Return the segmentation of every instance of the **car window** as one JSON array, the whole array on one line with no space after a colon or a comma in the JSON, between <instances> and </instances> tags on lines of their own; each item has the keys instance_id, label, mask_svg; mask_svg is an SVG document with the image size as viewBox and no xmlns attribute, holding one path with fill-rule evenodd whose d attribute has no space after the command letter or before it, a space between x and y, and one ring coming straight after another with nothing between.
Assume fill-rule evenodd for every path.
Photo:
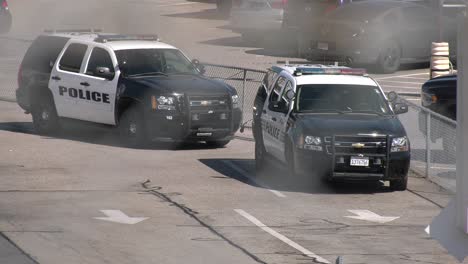
<instances>
[{"instance_id":1,"label":"car window","mask_svg":"<svg viewBox=\"0 0 468 264\"><path fill-rule=\"evenodd\" d=\"M75 44L68 45L67 49L61 59L59 64L59 68L64 71L79 73L83 59L87 49L87 45L81 44Z\"/></svg>"},{"instance_id":2,"label":"car window","mask_svg":"<svg viewBox=\"0 0 468 264\"><path fill-rule=\"evenodd\" d=\"M97 47L92 50L91 56L89 60L86 72L87 75L91 75L93 76L97 67L105 67L109 68L112 73L114 72L114 68L110 54L104 49L102 48Z\"/></svg>"},{"instance_id":3,"label":"car window","mask_svg":"<svg viewBox=\"0 0 468 264\"><path fill-rule=\"evenodd\" d=\"M188 62L184 55L178 50L167 50L163 52L163 54L165 62L165 73L192 73L194 69L194 67L189 63Z\"/></svg>"},{"instance_id":4,"label":"car window","mask_svg":"<svg viewBox=\"0 0 468 264\"><path fill-rule=\"evenodd\" d=\"M277 76L276 72L269 70L265 76L263 80L263 82L266 88L267 89L269 90L270 89L275 77Z\"/></svg>"},{"instance_id":5,"label":"car window","mask_svg":"<svg viewBox=\"0 0 468 264\"><path fill-rule=\"evenodd\" d=\"M285 96L288 91L293 89L293 85L291 81L287 81L287 82L284 89L283 90L282 94L281 99L285 104L285 105L289 107L289 105L291 101L286 98L286 96Z\"/></svg>"},{"instance_id":6,"label":"car window","mask_svg":"<svg viewBox=\"0 0 468 264\"><path fill-rule=\"evenodd\" d=\"M270 98L270 102L277 102L282 89L286 83L286 79L284 77L280 77L277 81L275 85L274 86L273 90L271 92Z\"/></svg>"},{"instance_id":7,"label":"car window","mask_svg":"<svg viewBox=\"0 0 468 264\"><path fill-rule=\"evenodd\" d=\"M26 53L22 65L23 69L29 69L37 71L46 73L50 73L52 69L51 64L55 63L60 53L63 49L67 42L68 42L69 38L61 37L43 36L39 36L32 44Z\"/></svg>"}]
</instances>

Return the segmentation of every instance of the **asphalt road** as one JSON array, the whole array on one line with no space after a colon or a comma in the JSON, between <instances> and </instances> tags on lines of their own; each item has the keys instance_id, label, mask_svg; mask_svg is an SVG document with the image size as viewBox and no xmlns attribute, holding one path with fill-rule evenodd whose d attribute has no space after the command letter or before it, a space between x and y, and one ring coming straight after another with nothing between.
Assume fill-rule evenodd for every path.
<instances>
[{"instance_id":1,"label":"asphalt road","mask_svg":"<svg viewBox=\"0 0 468 264\"><path fill-rule=\"evenodd\" d=\"M71 125L58 137L44 137L33 134L30 115L24 115L16 103L0 102L0 233L0 263L232 263L331 263L339 256L344 256L344 263L456 263L436 241L430 239L424 230L451 198L448 193L423 179L411 176L408 192L391 192L386 185L330 185L305 176L295 179L289 179L281 165L271 163L265 174L254 176L253 142L244 140L234 140L224 149L211 149L201 144L171 150L159 145L150 145L147 149L137 150L120 147L113 131ZM55 27L101 27L107 31L141 33L157 32L163 40L183 49L192 57L208 62L263 69L281 60L298 61L287 50L275 46L266 48L245 45L239 36L225 29L227 22L216 15L212 4L171 0L96 1L46 0L29 1L18 0L10 3L15 19L13 32L0 38L0 96L11 97L14 91L16 71L28 43L41 29ZM410 68L392 75L373 75L386 89L416 92L427 77L427 69ZM355 219L361 213L367 220ZM109 216L116 221L130 224L107 221ZM367 211L387 218L378 217Z\"/></svg>"}]
</instances>

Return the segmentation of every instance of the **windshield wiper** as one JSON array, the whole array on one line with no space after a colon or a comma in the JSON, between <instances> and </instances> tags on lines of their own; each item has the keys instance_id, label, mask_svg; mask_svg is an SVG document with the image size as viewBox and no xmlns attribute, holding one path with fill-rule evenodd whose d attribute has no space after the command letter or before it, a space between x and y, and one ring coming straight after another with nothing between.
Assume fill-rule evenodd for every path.
<instances>
[{"instance_id":1,"label":"windshield wiper","mask_svg":"<svg viewBox=\"0 0 468 264\"><path fill-rule=\"evenodd\" d=\"M140 73L136 74L128 75L128 77L134 77L151 76L164 76L168 77L169 75L165 73L161 72L147 72L143 73Z\"/></svg>"}]
</instances>

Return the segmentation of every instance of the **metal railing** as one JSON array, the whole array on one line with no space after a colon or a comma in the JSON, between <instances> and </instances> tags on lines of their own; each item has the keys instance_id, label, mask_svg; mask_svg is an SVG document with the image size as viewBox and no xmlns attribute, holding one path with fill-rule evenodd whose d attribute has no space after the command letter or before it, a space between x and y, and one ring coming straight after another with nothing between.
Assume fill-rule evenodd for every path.
<instances>
[{"instance_id":1,"label":"metal railing","mask_svg":"<svg viewBox=\"0 0 468 264\"><path fill-rule=\"evenodd\" d=\"M422 176L455 193L456 185L456 130L457 122L421 106L400 97L399 101L408 105L409 112L398 117L403 124L411 143L411 170L417 174Z\"/></svg>"}]
</instances>

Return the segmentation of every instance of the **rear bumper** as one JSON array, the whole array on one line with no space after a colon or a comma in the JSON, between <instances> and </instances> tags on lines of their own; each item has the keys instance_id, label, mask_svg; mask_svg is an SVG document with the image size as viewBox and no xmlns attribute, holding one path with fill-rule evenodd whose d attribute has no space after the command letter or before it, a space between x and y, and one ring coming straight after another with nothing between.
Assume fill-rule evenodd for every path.
<instances>
[{"instance_id":1,"label":"rear bumper","mask_svg":"<svg viewBox=\"0 0 468 264\"><path fill-rule=\"evenodd\" d=\"M382 165L374 165L372 162L377 157L370 155L365 155L371 160L371 164L369 167L353 167L349 166L349 160L344 164L337 165L336 160L333 156L324 152L319 152L308 150L296 149L295 153L296 163L296 169L301 172L316 177L325 177L334 180L366 181L373 180L391 180L402 179L406 177L408 173L410 164L410 153L408 152L391 153L389 156L388 163L382 160Z\"/></svg>"}]
</instances>

